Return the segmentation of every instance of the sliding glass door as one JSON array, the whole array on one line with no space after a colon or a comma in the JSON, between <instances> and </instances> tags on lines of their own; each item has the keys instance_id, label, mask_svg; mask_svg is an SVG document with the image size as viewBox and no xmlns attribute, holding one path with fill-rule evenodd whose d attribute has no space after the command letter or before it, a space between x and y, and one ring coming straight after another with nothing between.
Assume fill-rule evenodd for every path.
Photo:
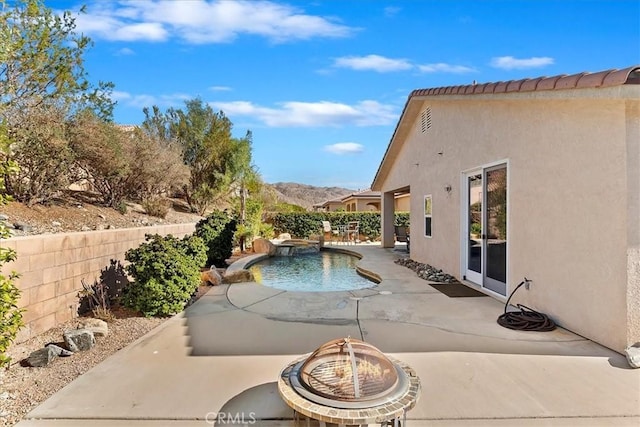
<instances>
[{"instance_id":1,"label":"sliding glass door","mask_svg":"<svg viewBox=\"0 0 640 427\"><path fill-rule=\"evenodd\" d=\"M465 228L466 242L464 246L465 256L465 278L485 288L506 297L507 265L507 164L501 164L470 172L465 175L466 189L465 217L466 221Z\"/></svg>"}]
</instances>

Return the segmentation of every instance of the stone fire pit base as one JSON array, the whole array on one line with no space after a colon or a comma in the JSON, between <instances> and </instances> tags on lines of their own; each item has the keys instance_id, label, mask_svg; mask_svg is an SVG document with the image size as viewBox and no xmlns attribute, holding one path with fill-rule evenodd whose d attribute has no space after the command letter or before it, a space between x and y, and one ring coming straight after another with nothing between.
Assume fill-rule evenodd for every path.
<instances>
[{"instance_id":1,"label":"stone fire pit base","mask_svg":"<svg viewBox=\"0 0 640 427\"><path fill-rule=\"evenodd\" d=\"M411 367L401 361L388 357L391 361L399 366L407 375L411 384L406 393L398 398L388 403L368 408L354 409L343 409L320 405L305 398L296 392L290 383L289 377L292 369L305 358L298 359L285 368L281 373L278 380L278 390L285 403L294 410L294 419L299 420L300 416L319 421L320 425L327 424L342 426L379 424L395 420L405 420L406 412L414 407L420 395L421 386L419 378Z\"/></svg>"}]
</instances>

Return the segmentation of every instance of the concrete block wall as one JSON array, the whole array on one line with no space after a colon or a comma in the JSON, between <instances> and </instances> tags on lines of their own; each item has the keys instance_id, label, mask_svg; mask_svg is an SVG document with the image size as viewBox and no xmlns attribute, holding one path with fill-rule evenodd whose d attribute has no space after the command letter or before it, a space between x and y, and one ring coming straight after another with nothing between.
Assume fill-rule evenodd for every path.
<instances>
[{"instance_id":1,"label":"concrete block wall","mask_svg":"<svg viewBox=\"0 0 640 427\"><path fill-rule=\"evenodd\" d=\"M15 342L22 342L45 331L77 316L79 301L78 292L83 289L81 279L90 284L101 276L101 271L109 267L112 259L125 263L124 255L127 250L137 246L145 240L145 234L171 235L181 237L193 233L196 223L187 223L138 228L106 230L17 237L0 241L0 246L16 250L17 260L2 266L2 274L6 276L13 270L21 275L16 282L21 292L19 307L26 309L23 318L25 325L21 330Z\"/></svg>"}]
</instances>

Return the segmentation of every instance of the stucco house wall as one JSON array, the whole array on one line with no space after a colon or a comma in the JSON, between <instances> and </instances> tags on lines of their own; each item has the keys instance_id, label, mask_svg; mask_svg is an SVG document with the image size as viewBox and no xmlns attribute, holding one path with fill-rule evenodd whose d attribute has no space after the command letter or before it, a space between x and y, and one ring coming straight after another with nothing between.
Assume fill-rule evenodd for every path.
<instances>
[{"instance_id":1,"label":"stucco house wall","mask_svg":"<svg viewBox=\"0 0 640 427\"><path fill-rule=\"evenodd\" d=\"M395 211L400 212L406 212L410 211L410 203L411 199L409 194L399 196L395 198Z\"/></svg>"},{"instance_id":2,"label":"stucco house wall","mask_svg":"<svg viewBox=\"0 0 640 427\"><path fill-rule=\"evenodd\" d=\"M638 170L640 165L639 110L640 84L609 87L513 93L416 97L409 108L412 120L403 124L401 149L385 159L385 174L376 177L373 188L384 193L409 185L411 194L411 258L440 268L462 279L463 248L466 236L462 236L464 172L488 164L506 162L508 166L508 231L507 296L525 276L534 281L529 290L520 289L515 300L549 315L561 325L577 333L618 351L640 340L638 286L640 274L638 195L640 188ZM433 196L432 237L424 237L424 195ZM431 126L423 133L419 113L430 108ZM501 301L507 298L492 294Z\"/></svg>"}]
</instances>

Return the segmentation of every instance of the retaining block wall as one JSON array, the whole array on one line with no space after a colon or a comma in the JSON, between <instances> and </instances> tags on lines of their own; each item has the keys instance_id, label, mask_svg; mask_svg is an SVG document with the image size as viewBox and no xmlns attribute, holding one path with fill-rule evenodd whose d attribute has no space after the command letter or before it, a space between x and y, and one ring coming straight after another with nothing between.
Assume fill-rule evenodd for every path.
<instances>
[{"instance_id":1,"label":"retaining block wall","mask_svg":"<svg viewBox=\"0 0 640 427\"><path fill-rule=\"evenodd\" d=\"M90 284L100 277L102 271L109 268L112 259L124 263L125 252L143 242L146 234L173 235L180 238L195 231L195 223L189 223L137 228L94 231L18 237L0 241L1 246L14 249L17 253L16 261L3 265L2 272L5 276L13 270L21 275L16 284L21 291L19 307L27 309L22 318L25 324L19 333L15 343L23 342L28 339L77 316L79 301L78 292L83 289L81 279Z\"/></svg>"}]
</instances>

